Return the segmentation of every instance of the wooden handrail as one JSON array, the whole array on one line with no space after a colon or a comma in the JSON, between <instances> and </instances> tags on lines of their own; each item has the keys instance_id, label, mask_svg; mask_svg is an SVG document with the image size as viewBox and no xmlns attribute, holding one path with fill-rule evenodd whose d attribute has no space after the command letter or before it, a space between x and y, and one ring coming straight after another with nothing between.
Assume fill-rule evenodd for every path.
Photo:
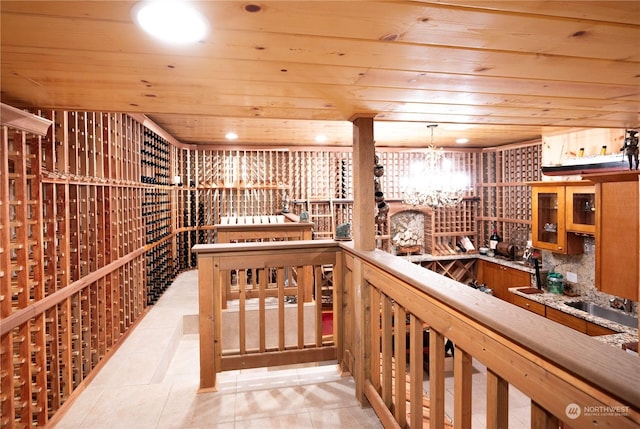
<instances>
[{"instance_id":1,"label":"wooden handrail","mask_svg":"<svg viewBox=\"0 0 640 429\"><path fill-rule=\"evenodd\" d=\"M499 383L508 382L530 397L536 406L570 425L578 425L595 421L603 427L637 427L640 419L640 360L621 350L483 293L424 269L405 260L379 251L367 252L358 251L343 243L343 250L363 264L361 283L377 290L429 325L432 331L451 340L462 350L485 365L490 373L495 375ZM582 416L574 421L564 413L567 406L573 403L586 407L622 407L624 416L608 415ZM440 375L433 372L432 362L430 380Z\"/></svg>"},{"instance_id":2,"label":"wooden handrail","mask_svg":"<svg viewBox=\"0 0 640 429\"><path fill-rule=\"evenodd\" d=\"M266 267L284 255L308 252L337 252L338 270L334 274L344 286L336 295L340 316L337 329L345 334L337 348L340 365L355 377L356 395L363 404L370 403L387 426L420 425L423 401L430 404L430 420L439 427L448 425L444 412L444 344L447 338L455 343L454 374L454 416L459 426L470 420L471 400L471 362L475 359L487 367L487 422L498 424L507 420L509 386L515 387L531 399L532 428L542 424L557 425L560 420L572 427L596 424L600 427L633 428L640 425L640 359L609 345L413 264L405 260L380 251L358 251L349 243L328 240L267 243L243 243L223 245L201 245L193 248L200 258L224 254L254 261L244 264L250 266L263 259ZM422 359L429 360L430 399L425 401L422 390ZM392 345L389 336L394 335L393 318L402 319L406 314L411 320L404 333L404 324L397 327L400 338ZM395 357L402 355L404 334L409 338L410 365ZM425 323L429 328L429 354L423 356L422 330ZM392 373L395 364L396 374L408 374L409 388ZM407 399L407 417L404 412L405 394ZM205 359L200 365L214 364Z\"/></svg>"}]
</instances>

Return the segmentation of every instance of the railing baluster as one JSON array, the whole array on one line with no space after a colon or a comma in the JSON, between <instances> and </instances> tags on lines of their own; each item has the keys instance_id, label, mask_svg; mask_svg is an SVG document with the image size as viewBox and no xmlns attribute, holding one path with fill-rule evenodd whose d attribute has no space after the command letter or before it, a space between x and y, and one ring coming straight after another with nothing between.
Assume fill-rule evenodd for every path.
<instances>
[{"instance_id":1,"label":"railing baluster","mask_svg":"<svg viewBox=\"0 0 640 429\"><path fill-rule=\"evenodd\" d=\"M260 270L259 281L258 279L259 285L259 334L260 338L259 343L259 349L261 353L266 352L266 290L269 279L270 273L270 269L264 269Z\"/></svg>"},{"instance_id":2,"label":"railing baluster","mask_svg":"<svg viewBox=\"0 0 640 429\"><path fill-rule=\"evenodd\" d=\"M381 296L380 291L376 288L371 288L371 303L370 307L371 311L371 353L372 357L371 362L371 381L373 385L378 392L381 392L381 350L381 331L383 328L383 322L381 318Z\"/></svg>"},{"instance_id":3,"label":"railing baluster","mask_svg":"<svg viewBox=\"0 0 640 429\"><path fill-rule=\"evenodd\" d=\"M277 267L277 277L278 299L278 350L285 350L285 311L284 313L285 295L284 289L285 283L285 276L289 270L282 267Z\"/></svg>"},{"instance_id":4,"label":"railing baluster","mask_svg":"<svg viewBox=\"0 0 640 429\"><path fill-rule=\"evenodd\" d=\"M410 368L409 372L410 376L410 428L422 428L423 422L423 399L424 395L422 382L423 378L423 327L422 323L415 315L410 314Z\"/></svg>"},{"instance_id":5,"label":"railing baluster","mask_svg":"<svg viewBox=\"0 0 640 429\"><path fill-rule=\"evenodd\" d=\"M382 386L382 398L387 408L390 408L392 404L392 367L391 363L392 359L392 339L393 335L392 318L392 304L390 298L382 294L382 340L382 377L381 382Z\"/></svg>"},{"instance_id":6,"label":"railing baluster","mask_svg":"<svg viewBox=\"0 0 640 429\"><path fill-rule=\"evenodd\" d=\"M486 389L487 397L487 429L504 429L508 428L508 411L509 407L508 400L508 389L509 387L507 382L489 369L487 369L487 385Z\"/></svg>"},{"instance_id":7,"label":"railing baluster","mask_svg":"<svg viewBox=\"0 0 640 429\"><path fill-rule=\"evenodd\" d=\"M430 342L429 345L429 371L430 393L430 428L443 428L445 424L444 417L444 409L445 401L444 390L445 368L445 339L442 334L431 329L429 335Z\"/></svg>"},{"instance_id":8,"label":"railing baluster","mask_svg":"<svg viewBox=\"0 0 640 429\"><path fill-rule=\"evenodd\" d=\"M559 422L558 418L554 416L547 411L534 401L531 401L531 429L557 429L559 426Z\"/></svg>"},{"instance_id":9,"label":"railing baluster","mask_svg":"<svg viewBox=\"0 0 640 429\"><path fill-rule=\"evenodd\" d=\"M246 344L246 308L247 270L243 269L239 269L237 272L237 281L239 289L239 307L238 314L239 350L241 355L245 354L247 353Z\"/></svg>"},{"instance_id":10,"label":"railing baluster","mask_svg":"<svg viewBox=\"0 0 640 429\"><path fill-rule=\"evenodd\" d=\"M298 272L297 285L297 344L298 349L303 349L304 347L305 336L304 309L304 304L307 300L305 294L305 290L307 287L311 287L312 276L308 275L309 271L307 267L299 266L296 268L297 274ZM317 305L321 307L321 298Z\"/></svg>"},{"instance_id":11,"label":"railing baluster","mask_svg":"<svg viewBox=\"0 0 640 429\"><path fill-rule=\"evenodd\" d=\"M472 406L472 356L459 347L455 349L454 358L454 429L466 429L471 428Z\"/></svg>"},{"instance_id":12,"label":"railing baluster","mask_svg":"<svg viewBox=\"0 0 640 429\"><path fill-rule=\"evenodd\" d=\"M394 308L394 328L395 342L394 346L395 358L395 399L394 416L400 427L405 427L406 423L406 332L406 312L403 306L396 304Z\"/></svg>"}]
</instances>

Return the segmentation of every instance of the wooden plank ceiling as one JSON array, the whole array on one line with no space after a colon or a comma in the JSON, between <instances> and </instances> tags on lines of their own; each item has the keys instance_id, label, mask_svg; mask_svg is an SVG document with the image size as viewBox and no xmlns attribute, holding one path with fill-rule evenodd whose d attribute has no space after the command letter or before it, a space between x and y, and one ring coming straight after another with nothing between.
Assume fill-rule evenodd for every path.
<instances>
[{"instance_id":1,"label":"wooden plank ceiling","mask_svg":"<svg viewBox=\"0 0 640 429\"><path fill-rule=\"evenodd\" d=\"M188 46L166 45L147 35L134 24L130 14L135 2L123 1L1 1L1 101L18 107L35 106L69 109L144 113L182 143L224 145L226 131L234 130L239 136L235 146L348 146L352 144L350 118L355 114L374 114L377 147L423 147L430 142L427 124L438 123L433 139L438 146L452 146L456 137L468 137L467 147L487 147L528 140L570 128L639 128L640 120L640 1L476 1L472 0L418 1L205 1L192 3L209 19L210 31L204 41ZM326 143L315 143L316 134L326 135Z\"/></svg>"}]
</instances>

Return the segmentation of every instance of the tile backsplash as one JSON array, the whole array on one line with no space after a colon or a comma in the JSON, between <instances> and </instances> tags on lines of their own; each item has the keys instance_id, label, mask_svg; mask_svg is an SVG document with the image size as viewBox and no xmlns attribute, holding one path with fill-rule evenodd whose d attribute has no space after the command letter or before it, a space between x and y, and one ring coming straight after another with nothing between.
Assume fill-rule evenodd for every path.
<instances>
[{"instance_id":1,"label":"tile backsplash","mask_svg":"<svg viewBox=\"0 0 640 429\"><path fill-rule=\"evenodd\" d=\"M542 269L551 272L556 272L563 275L566 283L571 285L578 294L588 300L603 306L609 306L609 300L615 296L600 292L595 287L595 241L593 237L585 237L584 242L584 254L570 256L558 254L543 250L542 253ZM566 282L567 272L577 273L577 283ZM632 311L636 316L638 313L638 302L632 302Z\"/></svg>"}]
</instances>

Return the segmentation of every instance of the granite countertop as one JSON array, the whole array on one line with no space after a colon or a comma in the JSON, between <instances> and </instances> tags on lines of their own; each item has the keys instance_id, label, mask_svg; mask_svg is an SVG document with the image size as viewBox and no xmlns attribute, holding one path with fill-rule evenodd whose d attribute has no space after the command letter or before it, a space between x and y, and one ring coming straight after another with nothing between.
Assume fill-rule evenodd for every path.
<instances>
[{"instance_id":1,"label":"granite countertop","mask_svg":"<svg viewBox=\"0 0 640 429\"><path fill-rule=\"evenodd\" d=\"M406 258L415 263L424 262L456 260L476 259L490 262L516 269L533 274L536 271L533 265L526 264L522 261L514 261L498 256L493 256L493 257L476 253L455 253L457 254L445 255L417 254L408 256L397 256L400 257ZM546 271L541 269L541 273Z\"/></svg>"},{"instance_id":2,"label":"granite countertop","mask_svg":"<svg viewBox=\"0 0 640 429\"><path fill-rule=\"evenodd\" d=\"M509 291L530 300L558 310L571 315L599 325L617 332L616 334L597 336L591 337L616 347L620 347L625 343L638 341L638 329L625 326L600 317L594 316L584 311L576 309L565 304L568 301L577 301L583 299L579 296L573 297L545 292L540 294L527 294L520 291L521 288L510 288Z\"/></svg>"}]
</instances>

